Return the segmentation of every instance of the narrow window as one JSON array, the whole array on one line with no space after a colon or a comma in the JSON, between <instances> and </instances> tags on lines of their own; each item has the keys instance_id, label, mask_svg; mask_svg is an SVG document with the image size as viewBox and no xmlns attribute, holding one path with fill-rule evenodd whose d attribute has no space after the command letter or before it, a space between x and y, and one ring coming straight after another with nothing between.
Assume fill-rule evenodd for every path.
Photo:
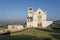
<instances>
[{"instance_id":1,"label":"narrow window","mask_svg":"<svg viewBox=\"0 0 60 40\"><path fill-rule=\"evenodd\" d=\"M40 11L39 14L41 13Z\"/></svg>"}]
</instances>

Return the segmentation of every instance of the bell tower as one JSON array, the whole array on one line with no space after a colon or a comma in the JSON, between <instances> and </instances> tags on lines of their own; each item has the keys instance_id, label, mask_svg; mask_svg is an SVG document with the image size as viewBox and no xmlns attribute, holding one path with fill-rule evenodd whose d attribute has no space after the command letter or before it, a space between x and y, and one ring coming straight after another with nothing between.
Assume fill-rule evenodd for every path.
<instances>
[{"instance_id":1,"label":"bell tower","mask_svg":"<svg viewBox=\"0 0 60 40\"><path fill-rule=\"evenodd\" d=\"M34 14L33 9L32 7L28 7L28 11L27 22L27 27L31 27L31 22L33 22L33 12Z\"/></svg>"},{"instance_id":2,"label":"bell tower","mask_svg":"<svg viewBox=\"0 0 60 40\"><path fill-rule=\"evenodd\" d=\"M33 9L32 7L28 7L28 14L27 21L29 22L33 21L33 12L34 14Z\"/></svg>"},{"instance_id":3,"label":"bell tower","mask_svg":"<svg viewBox=\"0 0 60 40\"><path fill-rule=\"evenodd\" d=\"M28 7L28 17L33 17L33 8L32 7Z\"/></svg>"}]
</instances>

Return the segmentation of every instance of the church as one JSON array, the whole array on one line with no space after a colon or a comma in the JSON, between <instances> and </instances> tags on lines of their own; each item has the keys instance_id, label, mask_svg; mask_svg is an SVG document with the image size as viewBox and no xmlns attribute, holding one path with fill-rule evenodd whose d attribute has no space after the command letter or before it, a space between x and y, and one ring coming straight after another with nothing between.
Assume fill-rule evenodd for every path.
<instances>
[{"instance_id":1,"label":"church","mask_svg":"<svg viewBox=\"0 0 60 40\"><path fill-rule=\"evenodd\" d=\"M28 11L27 22L27 28L46 28L54 22L52 21L47 21L47 16L46 12L40 9L41 8L37 9L38 10L34 12L33 8L32 7L28 7Z\"/></svg>"}]
</instances>

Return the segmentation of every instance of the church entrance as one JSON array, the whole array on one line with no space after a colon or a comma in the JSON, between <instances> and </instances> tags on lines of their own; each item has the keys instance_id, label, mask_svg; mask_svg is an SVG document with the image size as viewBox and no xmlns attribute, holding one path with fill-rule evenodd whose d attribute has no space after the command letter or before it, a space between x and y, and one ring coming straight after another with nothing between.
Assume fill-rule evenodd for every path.
<instances>
[{"instance_id":1,"label":"church entrance","mask_svg":"<svg viewBox=\"0 0 60 40\"><path fill-rule=\"evenodd\" d=\"M42 27L42 22L40 22L36 25L39 27Z\"/></svg>"}]
</instances>

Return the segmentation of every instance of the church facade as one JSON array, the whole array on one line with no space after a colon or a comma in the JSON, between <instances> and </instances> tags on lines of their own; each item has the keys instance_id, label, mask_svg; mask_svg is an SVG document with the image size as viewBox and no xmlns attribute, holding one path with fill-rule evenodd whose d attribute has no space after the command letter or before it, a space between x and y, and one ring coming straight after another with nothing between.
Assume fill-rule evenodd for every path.
<instances>
[{"instance_id":1,"label":"church facade","mask_svg":"<svg viewBox=\"0 0 60 40\"><path fill-rule=\"evenodd\" d=\"M28 10L27 23L27 28L33 28L31 27L36 28L45 28L53 23L53 21L47 21L47 17L46 12L40 9L40 8L36 11L34 12L33 8L31 7L29 7Z\"/></svg>"}]
</instances>

